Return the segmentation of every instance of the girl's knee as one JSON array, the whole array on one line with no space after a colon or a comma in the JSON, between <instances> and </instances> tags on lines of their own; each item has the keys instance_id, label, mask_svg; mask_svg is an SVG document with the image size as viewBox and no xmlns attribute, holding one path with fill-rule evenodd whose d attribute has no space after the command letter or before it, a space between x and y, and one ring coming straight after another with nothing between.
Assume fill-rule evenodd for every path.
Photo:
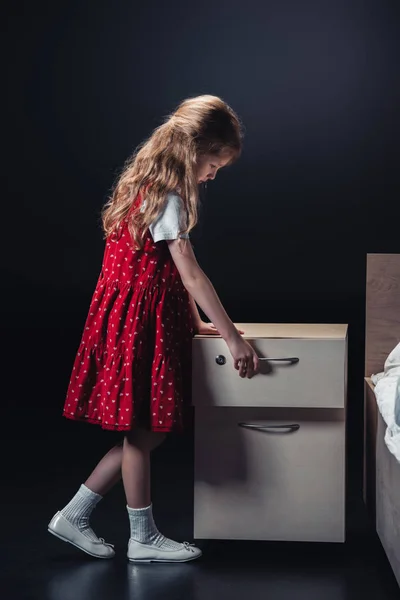
<instances>
[{"instance_id":1,"label":"girl's knee","mask_svg":"<svg viewBox=\"0 0 400 600\"><path fill-rule=\"evenodd\" d=\"M165 432L156 432L143 429L139 428L135 428L126 432L124 437L125 443L135 446L143 450L151 450L156 447L160 444L166 439L167 435Z\"/></svg>"}]
</instances>

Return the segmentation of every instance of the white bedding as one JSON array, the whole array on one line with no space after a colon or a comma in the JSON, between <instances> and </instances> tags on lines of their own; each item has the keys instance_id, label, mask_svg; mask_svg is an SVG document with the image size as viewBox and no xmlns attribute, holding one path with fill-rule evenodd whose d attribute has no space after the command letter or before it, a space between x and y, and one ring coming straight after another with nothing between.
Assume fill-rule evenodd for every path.
<instances>
[{"instance_id":1,"label":"white bedding","mask_svg":"<svg viewBox=\"0 0 400 600\"><path fill-rule=\"evenodd\" d=\"M396 460L400 463L400 342L388 356L384 366L384 372L372 375L371 379L375 385L375 393L379 410L387 426L385 434L385 442L391 453L395 456Z\"/></svg>"}]
</instances>

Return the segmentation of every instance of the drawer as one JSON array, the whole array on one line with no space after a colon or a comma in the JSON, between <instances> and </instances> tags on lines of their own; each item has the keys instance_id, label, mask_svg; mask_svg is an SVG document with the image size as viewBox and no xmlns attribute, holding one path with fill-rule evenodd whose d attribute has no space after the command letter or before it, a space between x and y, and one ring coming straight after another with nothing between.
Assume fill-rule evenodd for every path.
<instances>
[{"instance_id":1,"label":"drawer","mask_svg":"<svg viewBox=\"0 0 400 600\"><path fill-rule=\"evenodd\" d=\"M264 540L342 542L345 538L345 423L343 410L228 408L195 408L195 431L194 537L206 539Z\"/></svg>"},{"instance_id":2,"label":"drawer","mask_svg":"<svg viewBox=\"0 0 400 600\"><path fill-rule=\"evenodd\" d=\"M223 338L202 337L193 339L193 378L192 403L197 406L310 407L341 408L345 407L347 361L346 357L347 339L273 339L261 338L247 341L255 348L259 357L271 358L260 362L260 372L251 379L241 379L233 366L233 359ZM296 359L294 360L271 360L274 359ZM223 358L217 361L217 356Z\"/></svg>"}]
</instances>

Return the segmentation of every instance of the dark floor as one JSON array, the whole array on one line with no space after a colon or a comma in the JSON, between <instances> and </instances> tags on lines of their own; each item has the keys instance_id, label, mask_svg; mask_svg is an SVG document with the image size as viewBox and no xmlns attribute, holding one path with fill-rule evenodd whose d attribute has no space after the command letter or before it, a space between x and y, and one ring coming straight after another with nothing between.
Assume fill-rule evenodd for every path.
<instances>
[{"instance_id":1,"label":"dark floor","mask_svg":"<svg viewBox=\"0 0 400 600\"><path fill-rule=\"evenodd\" d=\"M116 557L108 561L95 559L47 533L47 524L55 512L66 504L94 465L87 457L80 440L68 462L66 453L59 455L59 462L53 458L49 469L39 470L36 461L40 455L12 473L8 473L2 494L3 516L1 543L1 597L5 600L101 600L105 598L115 600L197 599L296 600L394 600L400 597L399 590L379 542L368 527L361 498L355 494L348 500L348 540L346 544L294 544L266 542L197 542L205 554L193 563L171 565L153 564L136 566L127 561L126 555L129 527L122 484L118 484L101 502L93 513L92 525L98 535L115 544ZM192 508L191 457L189 452L183 461L179 459L179 448L167 445L162 454L155 453L153 461L153 499L156 522L163 533L176 539L192 541Z\"/></svg>"}]
</instances>

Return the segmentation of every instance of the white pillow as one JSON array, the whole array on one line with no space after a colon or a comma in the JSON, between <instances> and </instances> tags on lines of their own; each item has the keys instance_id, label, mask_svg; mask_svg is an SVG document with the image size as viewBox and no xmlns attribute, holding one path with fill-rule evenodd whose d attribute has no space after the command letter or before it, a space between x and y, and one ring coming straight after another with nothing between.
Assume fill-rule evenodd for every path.
<instances>
[{"instance_id":1,"label":"white pillow","mask_svg":"<svg viewBox=\"0 0 400 600\"><path fill-rule=\"evenodd\" d=\"M397 367L400 367L400 342L391 352L387 358L385 362L384 368L385 374L390 370Z\"/></svg>"},{"instance_id":2,"label":"white pillow","mask_svg":"<svg viewBox=\"0 0 400 600\"><path fill-rule=\"evenodd\" d=\"M382 378L392 374L393 369L400 369L400 342L390 353L387 358L384 364L384 371L376 374L372 374L371 378L375 386Z\"/></svg>"},{"instance_id":3,"label":"white pillow","mask_svg":"<svg viewBox=\"0 0 400 600\"><path fill-rule=\"evenodd\" d=\"M397 383L396 397L395 402L395 421L396 425L400 428L400 376Z\"/></svg>"}]
</instances>

